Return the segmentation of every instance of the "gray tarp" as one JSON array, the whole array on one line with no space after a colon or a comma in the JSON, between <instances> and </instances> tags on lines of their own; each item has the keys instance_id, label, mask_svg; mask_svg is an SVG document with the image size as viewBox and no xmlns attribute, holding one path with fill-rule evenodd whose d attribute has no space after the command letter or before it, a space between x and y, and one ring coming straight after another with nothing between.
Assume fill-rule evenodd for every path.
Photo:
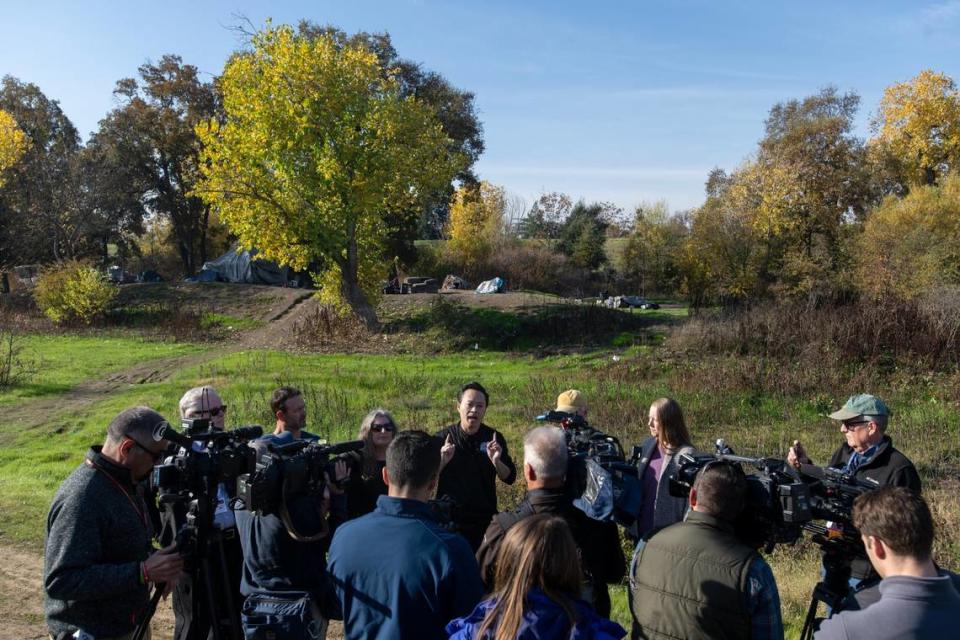
<instances>
[{"instance_id":1,"label":"gray tarp","mask_svg":"<svg viewBox=\"0 0 960 640\"><path fill-rule=\"evenodd\" d=\"M479 294L500 293L504 292L505 283L503 279L499 277L494 278L483 282L476 288L475 293Z\"/></svg>"},{"instance_id":2,"label":"gray tarp","mask_svg":"<svg viewBox=\"0 0 960 640\"><path fill-rule=\"evenodd\" d=\"M292 272L288 267L281 267L270 261L255 258L257 250L237 252L231 249L220 257L204 263L199 277L199 281L208 281L214 279L227 282L261 284L281 286L286 286L291 278ZM215 274L215 278L211 278L211 274Z\"/></svg>"}]
</instances>

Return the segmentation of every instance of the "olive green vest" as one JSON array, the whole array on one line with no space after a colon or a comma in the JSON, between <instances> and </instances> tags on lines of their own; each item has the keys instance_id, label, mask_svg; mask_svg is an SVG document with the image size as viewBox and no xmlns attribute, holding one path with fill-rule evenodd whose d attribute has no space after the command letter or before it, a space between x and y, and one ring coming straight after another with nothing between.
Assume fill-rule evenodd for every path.
<instances>
[{"instance_id":1,"label":"olive green vest","mask_svg":"<svg viewBox=\"0 0 960 640\"><path fill-rule=\"evenodd\" d=\"M751 623L746 608L747 579L750 563L757 555L755 551L737 540L731 524L700 512L691 511L684 522L665 528L648 540L636 560L632 578L633 588L631 607L635 618L633 638L664 639L750 639Z\"/></svg>"}]
</instances>

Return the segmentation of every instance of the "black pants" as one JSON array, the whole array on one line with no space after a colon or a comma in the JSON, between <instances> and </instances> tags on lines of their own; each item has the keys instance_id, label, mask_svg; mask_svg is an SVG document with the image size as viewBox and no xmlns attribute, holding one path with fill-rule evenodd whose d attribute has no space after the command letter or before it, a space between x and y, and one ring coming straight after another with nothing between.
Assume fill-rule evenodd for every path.
<instances>
[{"instance_id":1,"label":"black pants","mask_svg":"<svg viewBox=\"0 0 960 640\"><path fill-rule=\"evenodd\" d=\"M240 613L244 597L239 593L243 562L242 549L235 529L226 531L226 537L218 537L210 542L208 555L211 584L207 584L202 568L199 562L183 575L175 587L172 596L172 602L175 619L174 640L211 640L215 637L212 627L211 612L208 597L208 591L212 593L219 621L220 637L224 640L234 640L232 628L241 634Z\"/></svg>"}]
</instances>

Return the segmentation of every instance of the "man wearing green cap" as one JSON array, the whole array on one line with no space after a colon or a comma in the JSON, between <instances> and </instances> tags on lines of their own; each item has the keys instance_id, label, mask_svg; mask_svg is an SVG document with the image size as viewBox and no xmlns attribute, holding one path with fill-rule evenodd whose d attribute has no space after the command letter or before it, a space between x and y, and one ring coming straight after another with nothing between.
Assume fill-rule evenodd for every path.
<instances>
[{"instance_id":1,"label":"man wearing green cap","mask_svg":"<svg viewBox=\"0 0 960 640\"><path fill-rule=\"evenodd\" d=\"M891 438L885 434L890 414L888 407L880 398L867 394L858 394L850 397L841 409L833 413L829 417L840 422L840 429L846 441L833 455L827 466L842 469L858 478L874 482L879 486L904 486L920 492L921 484L917 472L910 460L893 447ZM802 463L812 464L799 441L795 441L788 454L787 461L797 468Z\"/></svg>"},{"instance_id":2,"label":"man wearing green cap","mask_svg":"<svg viewBox=\"0 0 960 640\"><path fill-rule=\"evenodd\" d=\"M893 446L891 438L885 434L890 414L888 407L880 398L867 394L858 394L850 397L841 409L833 413L829 417L840 422L840 430L846 441L833 455L828 467L841 469L859 479L874 483L878 486L903 486L920 493L921 483L918 473L910 460ZM872 574L872 568L865 558L858 558L853 561L851 569L851 584L858 583ZM795 441L787 456L787 462L798 468L803 464L813 464L799 441Z\"/></svg>"}]
</instances>

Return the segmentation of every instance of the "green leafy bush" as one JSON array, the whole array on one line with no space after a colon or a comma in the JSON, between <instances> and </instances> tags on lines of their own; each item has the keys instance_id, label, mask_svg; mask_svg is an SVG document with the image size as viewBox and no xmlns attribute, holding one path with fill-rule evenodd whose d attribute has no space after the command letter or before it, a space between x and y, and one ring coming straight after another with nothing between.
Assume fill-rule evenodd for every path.
<instances>
[{"instance_id":1,"label":"green leafy bush","mask_svg":"<svg viewBox=\"0 0 960 640\"><path fill-rule=\"evenodd\" d=\"M88 324L104 314L117 293L116 287L110 283L93 266L77 261L69 261L46 268L39 278L33 295L38 307L54 322L58 324L77 322Z\"/></svg>"}]
</instances>

